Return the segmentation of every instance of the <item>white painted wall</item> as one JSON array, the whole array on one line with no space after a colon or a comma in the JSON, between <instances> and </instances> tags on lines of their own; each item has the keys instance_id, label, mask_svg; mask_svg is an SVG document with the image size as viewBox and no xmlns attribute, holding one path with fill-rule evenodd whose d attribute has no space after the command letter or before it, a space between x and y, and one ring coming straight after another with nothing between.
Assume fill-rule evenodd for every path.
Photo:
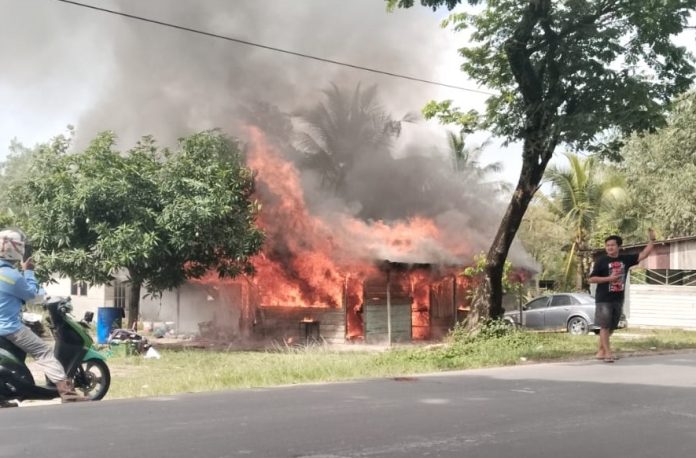
<instances>
[{"instance_id":1,"label":"white painted wall","mask_svg":"<svg viewBox=\"0 0 696 458\"><path fill-rule=\"evenodd\" d=\"M198 322L214 321L219 325L238 333L243 304L243 289L240 283L226 281L207 284L202 282L189 282L181 286L178 290L166 291L159 297L141 297L140 308L140 331L145 322L151 330L154 324L167 323L175 330L182 333L199 333ZM73 315L81 320L87 310L94 313L94 323L96 323L99 307L114 307L114 287L107 285L89 286L87 296L71 295L71 280L65 277L55 277L53 283L44 286L47 296L71 296L74 309Z\"/></svg>"},{"instance_id":2,"label":"white painted wall","mask_svg":"<svg viewBox=\"0 0 696 458\"><path fill-rule=\"evenodd\" d=\"M113 301L110 305L105 302L105 286L88 286L87 296L71 295L71 282L69 278L63 277L57 277L52 280L56 281L47 285L42 285L45 291L47 296L70 296L74 307L73 314L76 318L81 319L86 311L90 311L94 313L94 320L96 320L98 307L113 306Z\"/></svg>"},{"instance_id":3,"label":"white painted wall","mask_svg":"<svg viewBox=\"0 0 696 458\"><path fill-rule=\"evenodd\" d=\"M142 322L149 326L153 323L161 323L170 322L172 327L182 333L198 333L199 329L198 322L215 321L217 325L227 327L235 333L239 333L239 322L242 306L242 289L240 284L227 282L208 284L188 282L176 290L164 292L161 297L153 298L154 297L141 298L140 309ZM179 305L179 312L177 317L177 300Z\"/></svg>"},{"instance_id":4,"label":"white painted wall","mask_svg":"<svg viewBox=\"0 0 696 458\"><path fill-rule=\"evenodd\" d=\"M679 328L696 329L696 286L667 285L642 285L634 284L628 289L627 300L627 306L625 310L629 326L649 326Z\"/></svg>"}]
</instances>

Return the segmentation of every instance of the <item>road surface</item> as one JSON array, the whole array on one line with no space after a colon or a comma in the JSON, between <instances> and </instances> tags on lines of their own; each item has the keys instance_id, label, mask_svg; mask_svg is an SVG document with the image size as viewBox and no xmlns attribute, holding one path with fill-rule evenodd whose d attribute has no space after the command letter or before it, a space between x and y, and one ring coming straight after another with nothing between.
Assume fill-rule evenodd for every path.
<instances>
[{"instance_id":1,"label":"road surface","mask_svg":"<svg viewBox=\"0 0 696 458\"><path fill-rule=\"evenodd\" d=\"M598 457L696 457L696 352L667 355L625 358L611 365L593 360L465 371L394 379L375 379L346 383L320 384L67 405L50 405L0 410L0 457L144 458L241 457L337 458L342 457Z\"/></svg>"}]
</instances>

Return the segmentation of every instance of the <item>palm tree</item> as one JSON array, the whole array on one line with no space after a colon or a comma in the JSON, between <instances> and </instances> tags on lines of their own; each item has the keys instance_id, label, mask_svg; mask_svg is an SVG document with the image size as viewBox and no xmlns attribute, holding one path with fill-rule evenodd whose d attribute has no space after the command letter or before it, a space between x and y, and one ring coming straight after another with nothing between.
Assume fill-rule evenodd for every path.
<instances>
[{"instance_id":1,"label":"palm tree","mask_svg":"<svg viewBox=\"0 0 696 458\"><path fill-rule=\"evenodd\" d=\"M470 176L481 182L494 173L499 173L502 169L502 162L494 162L484 166L480 161L480 157L488 143L487 141L477 147L471 148L466 146L466 133L461 131L457 133L447 131L448 137L449 151L452 167L455 173ZM494 187L500 191L508 191L510 186L508 183L500 182L490 182Z\"/></svg>"},{"instance_id":2,"label":"palm tree","mask_svg":"<svg viewBox=\"0 0 696 458\"><path fill-rule=\"evenodd\" d=\"M376 85L363 90L359 83L353 92L343 91L333 84L324 93L326 100L311 108L298 113L298 117L307 129L299 135L298 146L305 156L305 166L316 170L320 175L322 184L336 192L344 186L346 175L353 165L368 155L377 160L382 156L386 160L390 159L389 151L394 140L400 135L402 122L412 122L415 117L410 113L400 120L394 120L383 108L378 101Z\"/></svg>"},{"instance_id":3,"label":"palm tree","mask_svg":"<svg viewBox=\"0 0 696 458\"><path fill-rule=\"evenodd\" d=\"M573 267L575 267L575 287L579 290L587 288L587 261L586 256L589 246L589 240L601 213L608 211L613 206L619 204L626 199L625 183L623 177L609 170L594 157L583 158L575 154L565 153L569 163L569 168L553 166L546 172L546 180L553 185L553 192L550 198L542 196L552 213L559 217L561 222L572 234L572 238L569 242L569 250L564 273L565 284L570 283Z\"/></svg>"}]
</instances>

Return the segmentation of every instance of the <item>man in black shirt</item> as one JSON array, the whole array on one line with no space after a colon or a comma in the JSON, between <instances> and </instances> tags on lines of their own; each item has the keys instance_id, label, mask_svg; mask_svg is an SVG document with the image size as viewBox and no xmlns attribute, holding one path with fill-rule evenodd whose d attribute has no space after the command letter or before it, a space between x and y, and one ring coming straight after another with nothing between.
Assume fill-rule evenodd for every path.
<instances>
[{"instance_id":1,"label":"man in black shirt","mask_svg":"<svg viewBox=\"0 0 696 458\"><path fill-rule=\"evenodd\" d=\"M605 246L606 254L596 260L588 282L597 284L595 296L596 309L595 314L595 322L600 328L599 349L596 358L609 362L615 361L612 354L610 344L610 336L617 327L623 308L625 284L629 269L648 257L654 247L655 235L653 230L649 229L649 242L639 255L631 254L623 255L619 253L622 243L622 238L616 234L605 239Z\"/></svg>"}]
</instances>

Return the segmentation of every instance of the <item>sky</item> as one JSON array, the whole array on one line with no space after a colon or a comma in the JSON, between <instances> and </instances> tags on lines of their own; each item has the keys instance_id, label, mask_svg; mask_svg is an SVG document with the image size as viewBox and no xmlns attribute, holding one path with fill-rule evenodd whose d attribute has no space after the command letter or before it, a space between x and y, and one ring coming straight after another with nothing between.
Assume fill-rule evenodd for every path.
<instances>
[{"instance_id":1,"label":"sky","mask_svg":"<svg viewBox=\"0 0 696 458\"><path fill-rule=\"evenodd\" d=\"M207 38L84 9L51 0L0 0L0 61L4 63L0 78L0 158L5 156L12 138L30 146L64 132L68 124L76 126L78 146L101 130L114 130L126 147L142 135L153 134L164 143L171 143L178 137L197 130L215 127L233 129L233 120L246 100L267 100L290 112L320 101L321 91L333 82L341 85L378 84L384 106L397 116L420 110L429 100L453 99L463 109L482 108L486 95L402 80ZM84 0L92 4L300 52L470 88L478 88L459 69L461 59L455 50L465 44L465 37L438 25L448 12L417 8L386 14L382 0L238 0L230 3L223 0L192 1ZM405 127L401 144L432 142L431 154L445 154L445 129L433 122L422 121ZM482 162L503 162L500 179L516 184L521 165L519 144L505 148L495 141L485 151ZM696 51L691 30L677 40ZM474 136L473 143L481 143L489 136L484 133Z\"/></svg>"},{"instance_id":2,"label":"sky","mask_svg":"<svg viewBox=\"0 0 696 458\"><path fill-rule=\"evenodd\" d=\"M0 60L5 63L0 79L0 157L4 157L12 138L30 146L64 132L69 124L77 127L79 141L105 129L113 130L129 145L143 134L153 134L164 141L198 129L224 126L226 113L235 113L234 101L255 96L267 98L289 111L310 105L332 81L342 85L377 84L384 106L398 117L410 112L418 112L429 100L454 99L464 108L483 108L484 95L383 76L167 29L48 0L0 0ZM173 5L165 1L109 0L88 2L93 4L286 49L464 87L477 88L459 70L460 60L456 51L463 39L438 24L449 13L421 8L386 13L383 2L375 0L354 0L349 8L341 0L237 0L232 8L229 2L182 0ZM432 150L446 151L445 129L434 122L422 121L405 126L401 142L407 144L427 136L434 143ZM503 179L515 181L522 160L505 150L491 147L482 160L488 162L506 161ZM486 134L472 139L474 144L484 141Z\"/></svg>"}]
</instances>

